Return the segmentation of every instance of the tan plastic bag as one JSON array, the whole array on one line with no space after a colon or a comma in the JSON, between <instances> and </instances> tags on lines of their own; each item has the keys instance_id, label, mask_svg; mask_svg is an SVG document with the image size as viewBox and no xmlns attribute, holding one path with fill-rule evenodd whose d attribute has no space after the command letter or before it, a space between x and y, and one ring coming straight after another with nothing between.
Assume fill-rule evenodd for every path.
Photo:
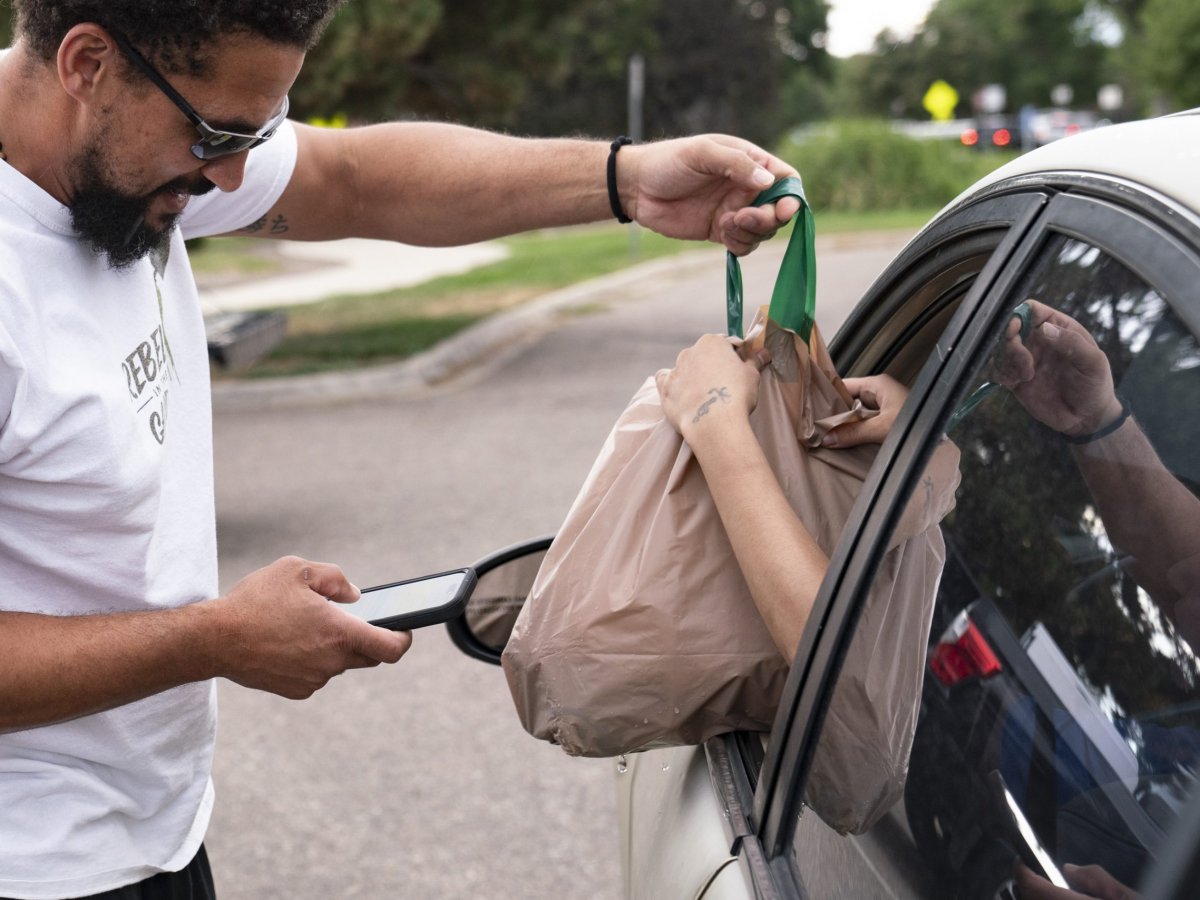
<instances>
[{"instance_id":1,"label":"tan plastic bag","mask_svg":"<svg viewBox=\"0 0 1200 900\"><path fill-rule=\"evenodd\" d=\"M769 731L788 671L753 603L697 461L661 412L653 378L638 391L612 431L545 559L503 655L504 668L521 722L532 735L558 744L570 755L609 756L661 746L698 743L728 730ZM953 507L959 451L947 441L937 451L897 529L848 652L808 784L806 802L839 831L864 831L902 792L920 699L926 643L945 550L937 523ZM808 346L794 333L771 324L761 310L741 351L747 358L765 344L771 351L751 425L791 505L825 553L831 553L878 448L873 445L841 450L820 448L820 437L836 424L874 414L849 398L815 329Z\"/></svg>"}]
</instances>

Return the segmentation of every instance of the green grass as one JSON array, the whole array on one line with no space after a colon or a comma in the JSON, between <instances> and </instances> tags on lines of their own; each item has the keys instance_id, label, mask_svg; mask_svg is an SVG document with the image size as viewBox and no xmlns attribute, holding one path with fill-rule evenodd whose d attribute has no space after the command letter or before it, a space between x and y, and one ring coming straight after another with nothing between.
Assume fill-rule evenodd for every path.
<instances>
[{"instance_id":1,"label":"green grass","mask_svg":"<svg viewBox=\"0 0 1200 900\"><path fill-rule=\"evenodd\" d=\"M835 211L815 213L816 233L818 237L825 235L862 233L872 231L916 230L929 221L938 210L934 207L917 209L899 209L865 212L851 212Z\"/></svg>"},{"instance_id":2,"label":"green grass","mask_svg":"<svg viewBox=\"0 0 1200 900\"><path fill-rule=\"evenodd\" d=\"M614 224L550 230L506 239L509 257L458 275L442 277L416 286L369 295L337 296L317 303L287 308L289 334L273 353L239 376L270 377L346 369L401 360L428 348L482 318L558 288L596 277L640 262L705 246L694 242L675 241L645 230L638 230L635 244L628 229ZM817 214L817 235L878 230L916 229L932 215L932 210ZM230 253L217 241L208 241L193 253L193 263L212 271L209 253ZM232 254L254 249L234 246Z\"/></svg>"},{"instance_id":3,"label":"green grass","mask_svg":"<svg viewBox=\"0 0 1200 900\"><path fill-rule=\"evenodd\" d=\"M255 365L247 374L253 377L265 377L334 371L398 360L420 352L456 333L479 319L477 315L448 315L434 318L400 317L375 325L345 327L333 332L292 335L270 356Z\"/></svg>"},{"instance_id":4,"label":"green grass","mask_svg":"<svg viewBox=\"0 0 1200 900\"><path fill-rule=\"evenodd\" d=\"M966 148L955 141L919 140L895 132L891 124L881 120L843 120L833 122L825 132L797 142L788 137L776 149L776 155L797 165L803 175L809 201L818 209L857 211L918 208L944 205L986 174L1018 155L1014 152L982 152Z\"/></svg>"},{"instance_id":5,"label":"green grass","mask_svg":"<svg viewBox=\"0 0 1200 900\"><path fill-rule=\"evenodd\" d=\"M198 278L213 277L229 277L262 276L274 274L282 268L282 264L274 255L268 242L246 238L217 238L190 242L189 255L193 270Z\"/></svg>"}]
</instances>

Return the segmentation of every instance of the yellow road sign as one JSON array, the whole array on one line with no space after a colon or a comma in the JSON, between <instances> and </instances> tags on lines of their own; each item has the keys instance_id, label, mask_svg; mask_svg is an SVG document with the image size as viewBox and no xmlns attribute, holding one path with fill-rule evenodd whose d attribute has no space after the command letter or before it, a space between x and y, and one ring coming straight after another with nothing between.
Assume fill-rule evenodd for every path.
<instances>
[{"instance_id":1,"label":"yellow road sign","mask_svg":"<svg viewBox=\"0 0 1200 900\"><path fill-rule=\"evenodd\" d=\"M931 84L923 99L923 106L935 121L947 121L951 119L958 102L958 92L945 81L939 79Z\"/></svg>"}]
</instances>

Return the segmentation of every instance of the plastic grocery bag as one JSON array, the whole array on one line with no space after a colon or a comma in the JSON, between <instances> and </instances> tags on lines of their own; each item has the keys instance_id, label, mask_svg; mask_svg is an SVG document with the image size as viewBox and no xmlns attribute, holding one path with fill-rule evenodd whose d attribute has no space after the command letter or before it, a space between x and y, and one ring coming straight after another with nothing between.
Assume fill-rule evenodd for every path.
<instances>
[{"instance_id":1,"label":"plastic grocery bag","mask_svg":"<svg viewBox=\"0 0 1200 900\"><path fill-rule=\"evenodd\" d=\"M556 743L571 755L609 756L661 746L699 743L725 731L769 731L789 669L759 616L693 452L662 415L653 377L636 393L608 438L543 563L502 657L504 669L522 725L534 736ZM866 829L901 793L919 705L926 643L944 550L937 523L952 507L957 478L957 450L944 441L898 527L842 669L821 747L837 744L836 760L819 751L810 777L806 800L833 828L856 831ZM874 445L842 450L819 447L823 433L840 424L875 414L850 397L837 375L812 318L812 297L799 285L802 334L776 323L761 309L739 351L748 359L764 345L771 353L750 423L785 494L821 549L831 553L878 448ZM806 278L811 282L811 219L807 236L794 231L788 253L808 239ZM785 260L779 281L795 280L796 267Z\"/></svg>"}]
</instances>

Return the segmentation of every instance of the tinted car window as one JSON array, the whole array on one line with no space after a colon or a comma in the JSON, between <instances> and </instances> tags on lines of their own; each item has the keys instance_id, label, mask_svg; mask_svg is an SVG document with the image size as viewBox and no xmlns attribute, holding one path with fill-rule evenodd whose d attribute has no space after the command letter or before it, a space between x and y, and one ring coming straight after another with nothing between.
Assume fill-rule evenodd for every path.
<instances>
[{"instance_id":1,"label":"tinted car window","mask_svg":"<svg viewBox=\"0 0 1200 900\"><path fill-rule=\"evenodd\" d=\"M882 884L860 895L992 897L1009 889L1015 856L1059 879L1064 864L1101 866L1107 878L1134 888L1194 787L1200 756L1200 462L1200 354L1196 340L1154 286L1113 255L1073 236L1050 237L1009 300L1016 315L1003 323L948 436L962 452L957 507L941 524L947 553L927 646L882 648L881 653L927 653L920 713L903 799L862 837L839 836L806 810L796 830L795 861L810 891L822 887L820 872L830 853L870 862L859 869ZM821 742L816 754L838 751Z\"/></svg>"}]
</instances>

